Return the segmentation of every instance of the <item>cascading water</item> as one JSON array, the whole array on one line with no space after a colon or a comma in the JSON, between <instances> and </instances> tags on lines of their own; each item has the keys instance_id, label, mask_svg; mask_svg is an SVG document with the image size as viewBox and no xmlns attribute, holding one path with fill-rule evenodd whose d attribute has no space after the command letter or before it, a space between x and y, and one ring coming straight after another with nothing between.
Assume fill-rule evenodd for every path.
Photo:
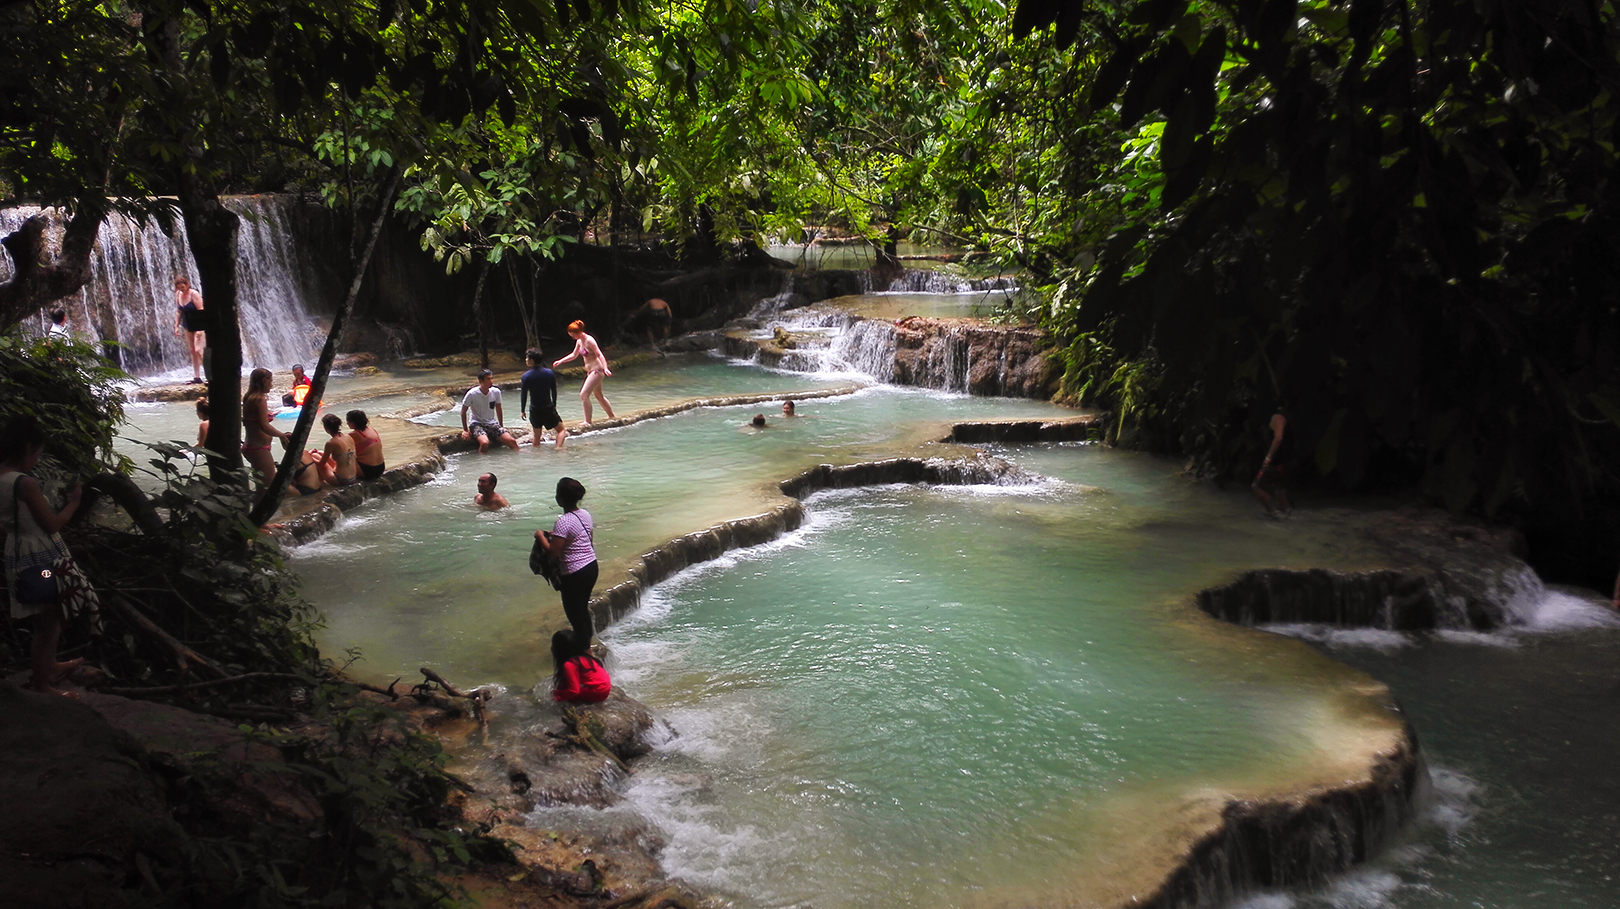
<instances>
[{"instance_id":1,"label":"cascading water","mask_svg":"<svg viewBox=\"0 0 1620 909\"><path fill-rule=\"evenodd\" d=\"M860 320L851 324L835 338L828 352L828 361L843 368L868 375L878 382L887 383L893 381L897 332L891 323L873 320Z\"/></svg>"},{"instance_id":2,"label":"cascading water","mask_svg":"<svg viewBox=\"0 0 1620 909\"><path fill-rule=\"evenodd\" d=\"M999 276L988 278L970 278L928 269L903 268L896 274L873 269L861 272L862 292L867 293L911 293L958 294L988 291L1010 291L1018 289L1016 283L1011 276Z\"/></svg>"},{"instance_id":3,"label":"cascading water","mask_svg":"<svg viewBox=\"0 0 1620 909\"><path fill-rule=\"evenodd\" d=\"M91 262L91 280L84 288L59 303L69 313L69 328L88 341L116 344L117 357L125 371L145 376L189 369L190 361L181 339L175 336L172 282L177 275L198 283L183 224L176 219L173 237L152 220L144 225L115 213L101 226ZM238 245L238 302L245 363L281 367L310 357L318 344L307 303L319 296L294 247L285 209L288 202L272 195L231 198L225 204L241 217ZM0 234L9 234L41 209L33 205L0 209ZM13 271L9 255L0 252L0 280L8 280ZM47 324L42 313L37 327L41 335Z\"/></svg>"}]
</instances>

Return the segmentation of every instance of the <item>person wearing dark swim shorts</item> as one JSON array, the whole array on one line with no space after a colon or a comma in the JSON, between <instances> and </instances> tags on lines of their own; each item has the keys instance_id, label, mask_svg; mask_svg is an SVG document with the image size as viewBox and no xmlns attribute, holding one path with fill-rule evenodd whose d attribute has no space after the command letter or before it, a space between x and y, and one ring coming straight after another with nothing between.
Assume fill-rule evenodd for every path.
<instances>
[{"instance_id":1,"label":"person wearing dark swim shorts","mask_svg":"<svg viewBox=\"0 0 1620 909\"><path fill-rule=\"evenodd\" d=\"M533 430L531 445L538 446L543 440L545 429L555 430L555 448L561 449L567 436L566 426L557 411L557 385L555 372L544 365L542 352L531 347L526 353L526 362L530 368L522 375L520 387L520 411L528 414Z\"/></svg>"},{"instance_id":2,"label":"person wearing dark swim shorts","mask_svg":"<svg viewBox=\"0 0 1620 909\"><path fill-rule=\"evenodd\" d=\"M203 384L202 367L206 345L205 330L207 317L201 294L191 286L188 279L182 276L174 279L174 286L176 310L174 333L179 338L184 331L186 346L194 367L194 376L190 384Z\"/></svg>"},{"instance_id":3,"label":"person wearing dark swim shorts","mask_svg":"<svg viewBox=\"0 0 1620 909\"><path fill-rule=\"evenodd\" d=\"M351 430L349 436L354 442L355 455L360 476L365 480L375 480L381 478L386 470L380 436L375 429L369 428L368 416L362 410L352 410L346 413L346 421Z\"/></svg>"}]
</instances>

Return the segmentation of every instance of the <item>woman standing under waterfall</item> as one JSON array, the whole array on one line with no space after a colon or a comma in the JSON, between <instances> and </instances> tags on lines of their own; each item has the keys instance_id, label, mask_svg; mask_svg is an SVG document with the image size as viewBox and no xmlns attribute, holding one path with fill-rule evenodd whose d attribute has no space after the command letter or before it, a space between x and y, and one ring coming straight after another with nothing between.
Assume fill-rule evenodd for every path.
<instances>
[{"instance_id":1,"label":"woman standing under waterfall","mask_svg":"<svg viewBox=\"0 0 1620 909\"><path fill-rule=\"evenodd\" d=\"M592 424L592 407L590 399L594 394L611 420L616 417L601 387L603 379L611 375L606 358L595 338L584 331L585 323L578 319L568 325L567 332L577 342L573 352L553 362L553 368L579 357L587 372L580 395L584 413L584 425Z\"/></svg>"},{"instance_id":2,"label":"woman standing under waterfall","mask_svg":"<svg viewBox=\"0 0 1620 909\"><path fill-rule=\"evenodd\" d=\"M204 331L204 302L200 293L191 287L188 279L182 276L174 279L176 306L176 316L174 330L178 338L184 330L187 346L194 366L194 377L190 384L203 384L202 371L203 355L206 343Z\"/></svg>"}]
</instances>

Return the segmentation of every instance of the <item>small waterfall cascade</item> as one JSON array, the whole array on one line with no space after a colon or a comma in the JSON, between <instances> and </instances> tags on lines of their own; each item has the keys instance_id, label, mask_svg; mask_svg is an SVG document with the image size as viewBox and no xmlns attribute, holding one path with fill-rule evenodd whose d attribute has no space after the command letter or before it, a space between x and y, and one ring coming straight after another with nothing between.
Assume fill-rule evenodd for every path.
<instances>
[{"instance_id":1,"label":"small waterfall cascade","mask_svg":"<svg viewBox=\"0 0 1620 909\"><path fill-rule=\"evenodd\" d=\"M769 319L796 305L803 305L803 299L795 294L795 276L791 271L781 274L781 281L777 293L759 300L750 311L747 317L764 320Z\"/></svg>"},{"instance_id":2,"label":"small waterfall cascade","mask_svg":"<svg viewBox=\"0 0 1620 909\"><path fill-rule=\"evenodd\" d=\"M181 338L176 337L172 282L179 275L199 284L183 224L177 219L172 237L153 220L144 225L114 213L101 226L91 264L91 280L82 290L57 304L69 313L69 328L80 337L108 346L125 370L138 376L190 371L190 360ZM241 217L238 241L238 304L245 365L279 367L312 357L321 340L308 305L319 297L317 285L296 248L286 209L293 201L272 195L227 198L225 205ZM0 234L9 234L42 209L33 205L0 209ZM0 280L8 280L14 270L8 254L0 252ZM49 322L41 312L37 332L42 335Z\"/></svg>"},{"instance_id":3,"label":"small waterfall cascade","mask_svg":"<svg viewBox=\"0 0 1620 909\"><path fill-rule=\"evenodd\" d=\"M969 339L961 326L951 325L924 340L922 355L918 360L919 368L913 378L913 384L950 392L965 393L969 392L969 373L971 362Z\"/></svg>"},{"instance_id":4,"label":"small waterfall cascade","mask_svg":"<svg viewBox=\"0 0 1620 909\"><path fill-rule=\"evenodd\" d=\"M931 269L901 268L897 274L879 269L869 269L861 273L862 293L909 293L958 294L991 291L1012 291L1018 289L1015 280L1009 276L999 276L988 278L971 278Z\"/></svg>"},{"instance_id":5,"label":"small waterfall cascade","mask_svg":"<svg viewBox=\"0 0 1620 909\"><path fill-rule=\"evenodd\" d=\"M885 321L871 320L859 320L852 323L834 339L828 353L829 365L833 368L841 367L870 376L877 382L890 383L894 379L897 332L894 325Z\"/></svg>"}]
</instances>

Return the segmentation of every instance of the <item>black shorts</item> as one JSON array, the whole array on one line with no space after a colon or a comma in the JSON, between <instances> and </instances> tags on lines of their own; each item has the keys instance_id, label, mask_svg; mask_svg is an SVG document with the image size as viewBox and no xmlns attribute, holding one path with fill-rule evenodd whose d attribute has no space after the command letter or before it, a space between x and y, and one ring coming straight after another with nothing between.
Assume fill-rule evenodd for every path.
<instances>
[{"instance_id":1,"label":"black shorts","mask_svg":"<svg viewBox=\"0 0 1620 909\"><path fill-rule=\"evenodd\" d=\"M357 464L360 476L367 480L374 480L382 477L386 469L384 464L369 465L367 464Z\"/></svg>"},{"instance_id":2,"label":"black shorts","mask_svg":"<svg viewBox=\"0 0 1620 909\"><path fill-rule=\"evenodd\" d=\"M548 429L555 429L563 423L562 419L555 409L537 409L532 411L530 418L531 425L539 426Z\"/></svg>"}]
</instances>

